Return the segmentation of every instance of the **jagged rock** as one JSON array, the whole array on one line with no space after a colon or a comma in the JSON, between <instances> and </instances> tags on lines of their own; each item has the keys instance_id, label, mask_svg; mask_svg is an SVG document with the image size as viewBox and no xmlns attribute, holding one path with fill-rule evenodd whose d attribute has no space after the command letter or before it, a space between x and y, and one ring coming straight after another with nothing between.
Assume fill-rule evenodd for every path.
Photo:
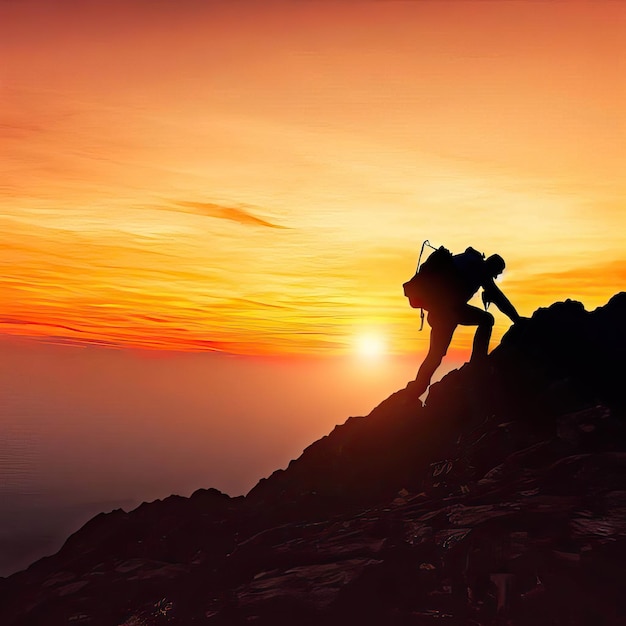
<instances>
[{"instance_id":1,"label":"jagged rock","mask_svg":"<svg viewBox=\"0 0 626 626\"><path fill-rule=\"evenodd\" d=\"M400 390L364 417L353 417L310 446L286 468L261 481L245 498L231 498L214 490L199 490L189 498L171 497L126 511L98 515L71 537L56 555L37 561L27 570L0 581L0 623L7 626L50 626L80 624L92 626L211 625L302 626L359 624L420 625L426 624L540 626L623 625L626 621L626 597L623 580L626 549L626 394L624 390L626 343L626 293L620 293L605 306L588 313L579 302L565 301L537 311L531 319L510 329L483 369L465 366L433 385L425 407L417 409Z\"/></svg>"}]
</instances>

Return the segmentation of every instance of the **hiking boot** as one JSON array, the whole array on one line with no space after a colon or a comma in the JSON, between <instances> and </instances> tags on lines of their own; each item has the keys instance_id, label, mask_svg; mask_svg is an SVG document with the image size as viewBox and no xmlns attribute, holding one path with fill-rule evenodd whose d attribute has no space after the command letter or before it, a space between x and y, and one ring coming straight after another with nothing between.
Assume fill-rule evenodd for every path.
<instances>
[{"instance_id":1,"label":"hiking boot","mask_svg":"<svg viewBox=\"0 0 626 626\"><path fill-rule=\"evenodd\" d=\"M423 388L423 384L418 387L418 381L414 380L408 383L405 388L406 392L406 402L411 404L415 404L419 403L420 406L424 406L419 398L427 391Z\"/></svg>"}]
</instances>

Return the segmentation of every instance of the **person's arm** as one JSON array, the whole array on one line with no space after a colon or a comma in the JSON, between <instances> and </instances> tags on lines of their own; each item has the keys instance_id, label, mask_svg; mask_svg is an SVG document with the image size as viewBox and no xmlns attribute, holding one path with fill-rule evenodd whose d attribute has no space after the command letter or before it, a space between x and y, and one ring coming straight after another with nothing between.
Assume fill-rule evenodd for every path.
<instances>
[{"instance_id":1,"label":"person's arm","mask_svg":"<svg viewBox=\"0 0 626 626\"><path fill-rule=\"evenodd\" d=\"M489 279L483 286L489 301L494 303L500 311L509 317L514 324L521 319L515 308L512 304L492 279Z\"/></svg>"}]
</instances>

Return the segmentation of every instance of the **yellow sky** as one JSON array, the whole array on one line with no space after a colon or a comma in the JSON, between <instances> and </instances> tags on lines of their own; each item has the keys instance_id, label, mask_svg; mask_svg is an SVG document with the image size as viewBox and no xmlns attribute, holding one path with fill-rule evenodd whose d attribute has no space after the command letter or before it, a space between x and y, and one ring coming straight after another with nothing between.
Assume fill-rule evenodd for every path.
<instances>
[{"instance_id":1,"label":"yellow sky","mask_svg":"<svg viewBox=\"0 0 626 626\"><path fill-rule=\"evenodd\" d=\"M384 336L391 351L401 353L423 348L428 333L417 334L418 315L409 309L400 285L411 276L423 239L460 251L468 245L506 257L508 268L501 285L522 314L570 296L593 308L624 287L626 275L626 122L626 4L619 2L253 2L177 1L27 1L0 3L0 333L34 336L50 341L244 353L333 353L350 351L360 333ZM462 332L456 345L467 346L470 334ZM499 315L496 337L508 326Z\"/></svg>"}]
</instances>

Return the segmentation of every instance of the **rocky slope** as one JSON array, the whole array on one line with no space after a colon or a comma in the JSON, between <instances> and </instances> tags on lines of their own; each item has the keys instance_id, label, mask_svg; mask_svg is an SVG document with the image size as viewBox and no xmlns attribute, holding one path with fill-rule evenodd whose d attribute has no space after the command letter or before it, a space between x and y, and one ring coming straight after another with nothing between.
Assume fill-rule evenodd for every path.
<instances>
[{"instance_id":1,"label":"rocky slope","mask_svg":"<svg viewBox=\"0 0 626 626\"><path fill-rule=\"evenodd\" d=\"M0 579L0 623L9 626L85 624L90 626L215 625L342 625L350 623L402 625L622 625L626 623L626 365L626 292L591 313L572 300L550 306L510 330L482 369L465 366L433 386L425 408L412 406L403 390L391 396L366 417L352 418L309 447L286 468L259 482L246 497L232 498L211 489L146 504L129 513L119 510L97 516L67 540L60 552L7 579Z\"/></svg>"}]
</instances>

